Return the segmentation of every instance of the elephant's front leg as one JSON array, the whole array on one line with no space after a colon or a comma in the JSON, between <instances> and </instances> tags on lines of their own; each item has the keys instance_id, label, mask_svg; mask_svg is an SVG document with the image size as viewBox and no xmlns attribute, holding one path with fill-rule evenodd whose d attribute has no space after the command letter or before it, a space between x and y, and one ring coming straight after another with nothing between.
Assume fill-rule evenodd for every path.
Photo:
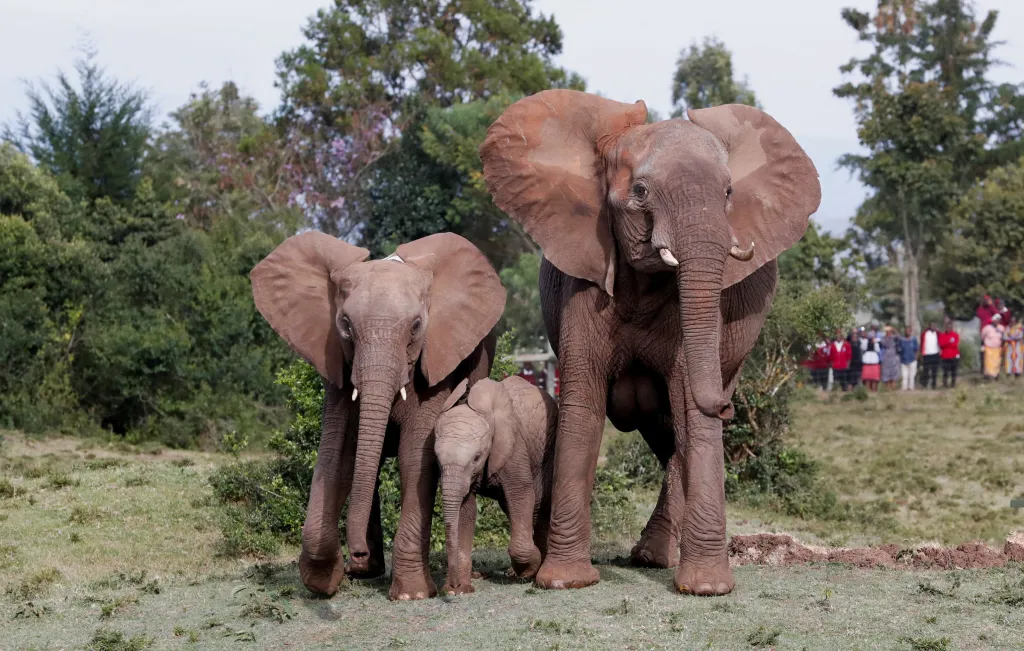
<instances>
[{"instance_id":1,"label":"elephant's front leg","mask_svg":"<svg viewBox=\"0 0 1024 651\"><path fill-rule=\"evenodd\" d=\"M392 581L388 597L393 600L405 600L431 598L438 593L429 570L429 555L432 514L437 484L437 467L431 434L433 419L425 426L417 424L402 432L400 439L398 456L401 487L401 508L392 559Z\"/></svg>"},{"instance_id":2,"label":"elephant's front leg","mask_svg":"<svg viewBox=\"0 0 1024 651\"><path fill-rule=\"evenodd\" d=\"M533 485L523 482L521 486L514 487L514 492L510 495L506 489L506 500L510 525L510 542L508 550L512 564L512 569L519 578L533 578L537 573L542 561L541 550L535 545L533 532L534 528L534 516L536 500Z\"/></svg>"},{"instance_id":3,"label":"elephant's front leg","mask_svg":"<svg viewBox=\"0 0 1024 651\"><path fill-rule=\"evenodd\" d=\"M675 573L675 585L680 592L701 595L722 595L731 592L735 584L727 553L722 420L706 416L698 410L689 393L681 390L672 394L672 410L676 436L676 455L683 455L679 462L682 468L682 489L685 496L685 505L680 538L680 561Z\"/></svg>"},{"instance_id":4,"label":"elephant's front leg","mask_svg":"<svg viewBox=\"0 0 1024 651\"><path fill-rule=\"evenodd\" d=\"M320 445L312 481L306 517L302 530L302 547L299 559L300 578L309 591L333 596L344 574L344 559L340 553L338 534L338 523L340 508L347 498L351 488L354 468L355 438L354 412L342 395L342 391L332 384L326 382Z\"/></svg>"},{"instance_id":5,"label":"elephant's front leg","mask_svg":"<svg viewBox=\"0 0 1024 651\"><path fill-rule=\"evenodd\" d=\"M591 537L590 502L605 417L607 382L605 371L592 351L580 350L575 356L566 350L569 342L563 339L562 394L555 453L555 464L547 554L535 578L539 587L557 589L585 587L599 582L599 574L591 563L590 548Z\"/></svg>"},{"instance_id":6,"label":"elephant's front leg","mask_svg":"<svg viewBox=\"0 0 1024 651\"><path fill-rule=\"evenodd\" d=\"M671 409L666 401L661 407L664 413L641 426L641 433L664 468L663 482L657 503L640 539L631 551L631 564L643 567L676 567L679 557L679 533L681 529L685 510L685 498L682 481L683 473L682 456L676 454L674 426L668 413Z\"/></svg>"}]
</instances>

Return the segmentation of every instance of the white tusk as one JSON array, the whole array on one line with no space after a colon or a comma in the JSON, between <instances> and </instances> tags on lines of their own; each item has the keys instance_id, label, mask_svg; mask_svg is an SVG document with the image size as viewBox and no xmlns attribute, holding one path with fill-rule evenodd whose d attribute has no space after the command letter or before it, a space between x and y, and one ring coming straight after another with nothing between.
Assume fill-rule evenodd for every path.
<instances>
[{"instance_id":1,"label":"white tusk","mask_svg":"<svg viewBox=\"0 0 1024 651\"><path fill-rule=\"evenodd\" d=\"M352 401L356 401L358 394L358 389L354 389L352 395Z\"/></svg>"},{"instance_id":2,"label":"white tusk","mask_svg":"<svg viewBox=\"0 0 1024 651\"><path fill-rule=\"evenodd\" d=\"M675 258L671 252L667 248L659 249L659 254L662 260L667 264L674 267L678 266L679 262Z\"/></svg>"},{"instance_id":3,"label":"white tusk","mask_svg":"<svg viewBox=\"0 0 1024 651\"><path fill-rule=\"evenodd\" d=\"M400 395L403 401L407 400L407 395L405 387L403 386L400 390Z\"/></svg>"},{"instance_id":4,"label":"white tusk","mask_svg":"<svg viewBox=\"0 0 1024 651\"><path fill-rule=\"evenodd\" d=\"M749 248L745 250L740 249L737 243L733 245L730 251L730 255L736 259L743 261L748 261L752 259L754 252L755 245L752 241Z\"/></svg>"}]
</instances>

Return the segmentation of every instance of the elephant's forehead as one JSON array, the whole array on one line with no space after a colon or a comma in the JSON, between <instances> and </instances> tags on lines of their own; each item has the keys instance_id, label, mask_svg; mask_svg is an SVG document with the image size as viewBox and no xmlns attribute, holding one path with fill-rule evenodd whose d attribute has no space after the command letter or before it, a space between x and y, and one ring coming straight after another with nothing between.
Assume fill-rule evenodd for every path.
<instances>
[{"instance_id":1,"label":"elephant's forehead","mask_svg":"<svg viewBox=\"0 0 1024 651\"><path fill-rule=\"evenodd\" d=\"M349 274L348 301L353 303L362 302L377 305L389 303L398 304L418 304L425 299L429 289L430 275L414 266L391 260L379 260L353 265Z\"/></svg>"},{"instance_id":2,"label":"elephant's forehead","mask_svg":"<svg viewBox=\"0 0 1024 651\"><path fill-rule=\"evenodd\" d=\"M721 142L707 131L684 119L672 119L645 126L643 129L636 129L623 138L620 144L620 159L635 167L634 174L650 175L658 168L673 160L705 165L709 164L725 166L727 162L727 155Z\"/></svg>"},{"instance_id":3,"label":"elephant's forehead","mask_svg":"<svg viewBox=\"0 0 1024 651\"><path fill-rule=\"evenodd\" d=\"M451 436L474 434L482 435L486 429L486 421L470 407L466 405L459 405L443 413L438 419L435 426L435 433L441 439Z\"/></svg>"}]
</instances>

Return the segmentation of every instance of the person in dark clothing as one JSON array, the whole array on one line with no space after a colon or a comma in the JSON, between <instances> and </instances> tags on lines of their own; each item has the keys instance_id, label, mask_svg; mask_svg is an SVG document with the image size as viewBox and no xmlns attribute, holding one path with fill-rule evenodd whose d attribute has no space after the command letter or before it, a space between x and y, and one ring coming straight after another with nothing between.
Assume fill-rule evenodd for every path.
<instances>
[{"instance_id":1,"label":"person in dark clothing","mask_svg":"<svg viewBox=\"0 0 1024 651\"><path fill-rule=\"evenodd\" d=\"M858 331L855 328L850 334L848 338L851 356L848 377L848 382L851 388L855 388L860 384L863 367L862 359L864 350Z\"/></svg>"}]
</instances>

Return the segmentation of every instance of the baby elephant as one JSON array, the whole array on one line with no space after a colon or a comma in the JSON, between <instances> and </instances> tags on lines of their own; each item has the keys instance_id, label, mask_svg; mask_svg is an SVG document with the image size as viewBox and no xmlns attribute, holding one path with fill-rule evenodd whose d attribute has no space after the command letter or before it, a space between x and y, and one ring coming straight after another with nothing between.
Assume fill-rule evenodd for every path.
<instances>
[{"instance_id":1,"label":"baby elephant","mask_svg":"<svg viewBox=\"0 0 1024 651\"><path fill-rule=\"evenodd\" d=\"M524 579L535 575L546 552L553 464L554 437L557 425L557 405L548 394L521 378L514 376L499 382L487 379L477 381L469 392L467 403L452 407L465 391L467 382L463 381L450 396L435 426L435 453L440 466L448 561L448 576L443 592L447 594L471 593L471 558L476 516L476 494L496 499L510 520L511 538L508 550L515 573Z\"/></svg>"}]
</instances>

